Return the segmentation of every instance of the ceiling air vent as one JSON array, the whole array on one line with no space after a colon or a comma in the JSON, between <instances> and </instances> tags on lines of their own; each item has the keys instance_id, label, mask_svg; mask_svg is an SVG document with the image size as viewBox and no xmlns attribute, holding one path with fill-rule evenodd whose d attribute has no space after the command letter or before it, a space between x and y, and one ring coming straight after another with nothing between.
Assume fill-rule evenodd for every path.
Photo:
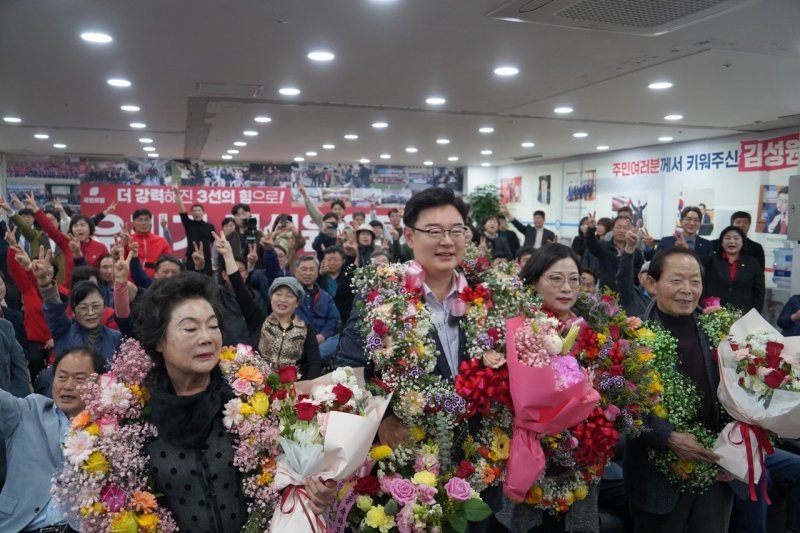
<instances>
[{"instance_id":1,"label":"ceiling air vent","mask_svg":"<svg viewBox=\"0 0 800 533\"><path fill-rule=\"evenodd\" d=\"M743 6L761 0L578 0L513 0L490 12L488 17L518 22L527 22L646 36L656 36L699 21L726 13Z\"/></svg>"}]
</instances>

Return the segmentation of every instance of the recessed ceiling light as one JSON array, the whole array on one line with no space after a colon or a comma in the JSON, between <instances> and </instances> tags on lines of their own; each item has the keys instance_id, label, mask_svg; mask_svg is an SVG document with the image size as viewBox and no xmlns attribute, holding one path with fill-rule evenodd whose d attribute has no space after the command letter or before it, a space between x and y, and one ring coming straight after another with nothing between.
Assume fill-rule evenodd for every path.
<instances>
[{"instance_id":1,"label":"recessed ceiling light","mask_svg":"<svg viewBox=\"0 0 800 533\"><path fill-rule=\"evenodd\" d=\"M158 158L159 156L159 154L157 153L151 152L147 154L148 157L153 158Z\"/></svg>"},{"instance_id":2,"label":"recessed ceiling light","mask_svg":"<svg viewBox=\"0 0 800 533\"><path fill-rule=\"evenodd\" d=\"M412 146L408 147L404 150L408 153L417 153L418 151L419 150L415 147L410 147Z\"/></svg>"},{"instance_id":3,"label":"recessed ceiling light","mask_svg":"<svg viewBox=\"0 0 800 533\"><path fill-rule=\"evenodd\" d=\"M664 117L665 120L672 121L676 121L684 119L683 115L677 114L669 114Z\"/></svg>"},{"instance_id":4,"label":"recessed ceiling light","mask_svg":"<svg viewBox=\"0 0 800 533\"><path fill-rule=\"evenodd\" d=\"M303 162L305 160L304 157L300 156L296 156L295 158L294 156L294 161L297 162Z\"/></svg>"},{"instance_id":5,"label":"recessed ceiling light","mask_svg":"<svg viewBox=\"0 0 800 533\"><path fill-rule=\"evenodd\" d=\"M558 114L568 114L573 112L574 110L573 108L566 106L562 106L560 107L556 107L553 111Z\"/></svg>"},{"instance_id":6,"label":"recessed ceiling light","mask_svg":"<svg viewBox=\"0 0 800 533\"><path fill-rule=\"evenodd\" d=\"M226 153L231 154L239 154L239 150L234 149L230 149L226 151L228 152Z\"/></svg>"},{"instance_id":7,"label":"recessed ceiling light","mask_svg":"<svg viewBox=\"0 0 800 533\"><path fill-rule=\"evenodd\" d=\"M313 151L309 151L304 154L309 157L314 157L318 155L317 152Z\"/></svg>"},{"instance_id":8,"label":"recessed ceiling light","mask_svg":"<svg viewBox=\"0 0 800 533\"><path fill-rule=\"evenodd\" d=\"M60 143L57 143L53 144L53 147L59 149L64 149L68 146L66 144Z\"/></svg>"},{"instance_id":9,"label":"recessed ceiling light","mask_svg":"<svg viewBox=\"0 0 800 533\"><path fill-rule=\"evenodd\" d=\"M383 153L385 154L380 154L380 156L378 156L382 159L390 159L391 157L391 155L389 154Z\"/></svg>"},{"instance_id":10,"label":"recessed ceiling light","mask_svg":"<svg viewBox=\"0 0 800 533\"><path fill-rule=\"evenodd\" d=\"M140 111L140 107L135 105L121 105L120 109L127 112L136 112Z\"/></svg>"},{"instance_id":11,"label":"recessed ceiling light","mask_svg":"<svg viewBox=\"0 0 800 533\"><path fill-rule=\"evenodd\" d=\"M234 157L231 155L225 154L221 156L222 159L226 160L230 160Z\"/></svg>"},{"instance_id":12,"label":"recessed ceiling light","mask_svg":"<svg viewBox=\"0 0 800 533\"><path fill-rule=\"evenodd\" d=\"M333 60L336 56L334 54L328 51L312 51L306 56L310 59L316 61L324 62Z\"/></svg>"},{"instance_id":13,"label":"recessed ceiling light","mask_svg":"<svg viewBox=\"0 0 800 533\"><path fill-rule=\"evenodd\" d=\"M658 90L662 90L671 88L673 85L673 83L665 81L660 81L658 82L654 82L649 84L648 87L649 89Z\"/></svg>"},{"instance_id":14,"label":"recessed ceiling light","mask_svg":"<svg viewBox=\"0 0 800 533\"><path fill-rule=\"evenodd\" d=\"M449 156L448 159L448 161L458 161L458 156Z\"/></svg>"},{"instance_id":15,"label":"recessed ceiling light","mask_svg":"<svg viewBox=\"0 0 800 533\"><path fill-rule=\"evenodd\" d=\"M148 144L153 142L153 139L149 138L141 138L140 137L139 142L142 143Z\"/></svg>"},{"instance_id":16,"label":"recessed ceiling light","mask_svg":"<svg viewBox=\"0 0 800 533\"><path fill-rule=\"evenodd\" d=\"M41 133L34 134L34 136L37 139L49 139L49 135L47 134Z\"/></svg>"},{"instance_id":17,"label":"recessed ceiling light","mask_svg":"<svg viewBox=\"0 0 800 533\"><path fill-rule=\"evenodd\" d=\"M530 148L535 146L535 143L528 141L521 143L521 146L524 148Z\"/></svg>"},{"instance_id":18,"label":"recessed ceiling light","mask_svg":"<svg viewBox=\"0 0 800 533\"><path fill-rule=\"evenodd\" d=\"M266 116L258 116L254 118L255 121L259 123L268 123L272 121L272 119L270 117Z\"/></svg>"},{"instance_id":19,"label":"recessed ceiling light","mask_svg":"<svg viewBox=\"0 0 800 533\"><path fill-rule=\"evenodd\" d=\"M588 137L588 133L586 132L577 132L573 133L573 135L574 138L584 138Z\"/></svg>"},{"instance_id":20,"label":"recessed ceiling light","mask_svg":"<svg viewBox=\"0 0 800 533\"><path fill-rule=\"evenodd\" d=\"M131 82L127 80L119 78L112 78L107 80L107 83L112 86L117 87L129 87L131 86Z\"/></svg>"},{"instance_id":21,"label":"recessed ceiling light","mask_svg":"<svg viewBox=\"0 0 800 533\"><path fill-rule=\"evenodd\" d=\"M502 66L494 69L494 73L499 76L505 77L517 75L519 71L519 69L515 67L511 66Z\"/></svg>"},{"instance_id":22,"label":"recessed ceiling light","mask_svg":"<svg viewBox=\"0 0 800 533\"><path fill-rule=\"evenodd\" d=\"M673 137L669 136L662 136L658 138L658 141L663 142L668 142L673 140Z\"/></svg>"},{"instance_id":23,"label":"recessed ceiling light","mask_svg":"<svg viewBox=\"0 0 800 533\"><path fill-rule=\"evenodd\" d=\"M485 134L493 133L495 131L493 127L481 127L480 129L479 127L479 132Z\"/></svg>"},{"instance_id":24,"label":"recessed ceiling light","mask_svg":"<svg viewBox=\"0 0 800 533\"><path fill-rule=\"evenodd\" d=\"M442 145L446 145L450 143L450 140L445 138L441 138L436 140L436 143Z\"/></svg>"},{"instance_id":25,"label":"recessed ceiling light","mask_svg":"<svg viewBox=\"0 0 800 533\"><path fill-rule=\"evenodd\" d=\"M493 151L491 150L483 150L479 153L481 153L481 155L492 155L493 153Z\"/></svg>"},{"instance_id":26,"label":"recessed ceiling light","mask_svg":"<svg viewBox=\"0 0 800 533\"><path fill-rule=\"evenodd\" d=\"M483 167L487 167L491 166L491 163L487 162L482 162L481 165Z\"/></svg>"},{"instance_id":27,"label":"recessed ceiling light","mask_svg":"<svg viewBox=\"0 0 800 533\"><path fill-rule=\"evenodd\" d=\"M134 123L130 123L130 127L136 129L142 129L146 128L146 124L145 123L137 122L132 122Z\"/></svg>"},{"instance_id":28,"label":"recessed ceiling light","mask_svg":"<svg viewBox=\"0 0 800 533\"><path fill-rule=\"evenodd\" d=\"M282 95L289 96L294 96L299 95L301 91L299 89L292 87L285 87L279 89L279 93Z\"/></svg>"},{"instance_id":29,"label":"recessed ceiling light","mask_svg":"<svg viewBox=\"0 0 800 533\"><path fill-rule=\"evenodd\" d=\"M354 140L358 139L358 135L354 134L345 134L344 137L345 139L350 140Z\"/></svg>"},{"instance_id":30,"label":"recessed ceiling light","mask_svg":"<svg viewBox=\"0 0 800 533\"><path fill-rule=\"evenodd\" d=\"M244 134L242 135L253 137L258 135L258 132L253 130L246 130L242 132Z\"/></svg>"},{"instance_id":31,"label":"recessed ceiling light","mask_svg":"<svg viewBox=\"0 0 800 533\"><path fill-rule=\"evenodd\" d=\"M143 150L148 152L152 152L156 150L156 148L152 146L145 146L144 145Z\"/></svg>"},{"instance_id":32,"label":"recessed ceiling light","mask_svg":"<svg viewBox=\"0 0 800 533\"><path fill-rule=\"evenodd\" d=\"M233 143L234 146L241 147L247 146L247 143L243 141L237 141Z\"/></svg>"},{"instance_id":33,"label":"recessed ceiling light","mask_svg":"<svg viewBox=\"0 0 800 533\"><path fill-rule=\"evenodd\" d=\"M14 116L7 116L3 118L4 121L8 123L12 123L16 124L21 122L21 118Z\"/></svg>"},{"instance_id":34,"label":"recessed ceiling light","mask_svg":"<svg viewBox=\"0 0 800 533\"><path fill-rule=\"evenodd\" d=\"M446 99L442 97L434 96L435 97L430 97L426 99L426 103L430 105L442 105L446 103Z\"/></svg>"},{"instance_id":35,"label":"recessed ceiling light","mask_svg":"<svg viewBox=\"0 0 800 533\"><path fill-rule=\"evenodd\" d=\"M434 164L433 161L428 160L423 162L423 165L428 166L432 166Z\"/></svg>"},{"instance_id":36,"label":"recessed ceiling light","mask_svg":"<svg viewBox=\"0 0 800 533\"><path fill-rule=\"evenodd\" d=\"M607 145L599 145L595 148L599 151L604 151L609 150L610 147Z\"/></svg>"},{"instance_id":37,"label":"recessed ceiling light","mask_svg":"<svg viewBox=\"0 0 800 533\"><path fill-rule=\"evenodd\" d=\"M367 164L370 163L370 159L364 158L363 158L359 160L359 163L363 164Z\"/></svg>"},{"instance_id":38,"label":"recessed ceiling light","mask_svg":"<svg viewBox=\"0 0 800 533\"><path fill-rule=\"evenodd\" d=\"M335 145L333 144L324 144L323 143L322 148L326 150L331 150L335 149Z\"/></svg>"},{"instance_id":39,"label":"recessed ceiling light","mask_svg":"<svg viewBox=\"0 0 800 533\"><path fill-rule=\"evenodd\" d=\"M376 122L372 124L372 127L378 129L383 129L388 127L388 123L386 122Z\"/></svg>"},{"instance_id":40,"label":"recessed ceiling light","mask_svg":"<svg viewBox=\"0 0 800 533\"><path fill-rule=\"evenodd\" d=\"M97 44L105 44L110 42L113 40L111 36L103 33L97 32L84 32L79 36L85 41Z\"/></svg>"}]
</instances>

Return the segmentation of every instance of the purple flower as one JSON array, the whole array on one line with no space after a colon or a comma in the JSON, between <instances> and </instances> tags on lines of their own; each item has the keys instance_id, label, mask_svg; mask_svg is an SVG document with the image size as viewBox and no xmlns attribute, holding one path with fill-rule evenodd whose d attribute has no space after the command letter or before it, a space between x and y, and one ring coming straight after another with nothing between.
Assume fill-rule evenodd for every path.
<instances>
[{"instance_id":1,"label":"purple flower","mask_svg":"<svg viewBox=\"0 0 800 533\"><path fill-rule=\"evenodd\" d=\"M367 336L366 341L366 345L367 349L374 350L379 348L383 345L381 339L375 332L370 332Z\"/></svg>"},{"instance_id":2,"label":"purple flower","mask_svg":"<svg viewBox=\"0 0 800 533\"><path fill-rule=\"evenodd\" d=\"M453 477L444 486L448 496L455 501L466 501L472 498L472 491L470 485L466 480L457 477Z\"/></svg>"},{"instance_id":3,"label":"purple flower","mask_svg":"<svg viewBox=\"0 0 800 533\"><path fill-rule=\"evenodd\" d=\"M409 373L410 377L416 379L422 376L423 375L423 371L421 368L417 367L412 369Z\"/></svg>"},{"instance_id":4,"label":"purple flower","mask_svg":"<svg viewBox=\"0 0 800 533\"><path fill-rule=\"evenodd\" d=\"M484 333L478 336L475 341L479 346L485 349L492 348L494 343L491 337L488 334Z\"/></svg>"},{"instance_id":5,"label":"purple flower","mask_svg":"<svg viewBox=\"0 0 800 533\"><path fill-rule=\"evenodd\" d=\"M390 487L390 494L396 501L402 505L414 502L416 498L417 491L415 485L409 480L404 478L400 478L393 481Z\"/></svg>"},{"instance_id":6,"label":"purple flower","mask_svg":"<svg viewBox=\"0 0 800 533\"><path fill-rule=\"evenodd\" d=\"M435 498L436 493L438 492L436 488L432 487L423 484L417 485L417 493L420 501L424 504L428 505L432 505L436 503ZM461 482L460 478L452 478L455 479L459 479Z\"/></svg>"}]
</instances>

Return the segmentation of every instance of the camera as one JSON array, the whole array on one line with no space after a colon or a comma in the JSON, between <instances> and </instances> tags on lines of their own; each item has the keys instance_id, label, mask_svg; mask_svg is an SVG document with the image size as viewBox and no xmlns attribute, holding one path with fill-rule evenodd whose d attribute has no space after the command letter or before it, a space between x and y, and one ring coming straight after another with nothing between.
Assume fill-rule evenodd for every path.
<instances>
[{"instance_id":1,"label":"camera","mask_svg":"<svg viewBox=\"0 0 800 533\"><path fill-rule=\"evenodd\" d=\"M248 245L255 244L257 240L258 222L255 217L250 217L245 220L245 232L244 230L245 239Z\"/></svg>"}]
</instances>

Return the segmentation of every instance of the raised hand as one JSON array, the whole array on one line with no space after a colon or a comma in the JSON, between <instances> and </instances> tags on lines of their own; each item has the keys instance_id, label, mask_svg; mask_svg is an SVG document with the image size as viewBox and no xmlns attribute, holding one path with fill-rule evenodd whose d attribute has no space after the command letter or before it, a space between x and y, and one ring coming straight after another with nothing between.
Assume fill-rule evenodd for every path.
<instances>
[{"instance_id":1,"label":"raised hand","mask_svg":"<svg viewBox=\"0 0 800 533\"><path fill-rule=\"evenodd\" d=\"M248 266L251 265L255 266L258 261L258 257L257 248L255 244L249 244L248 247L249 252L246 258L247 260Z\"/></svg>"},{"instance_id":2,"label":"raised hand","mask_svg":"<svg viewBox=\"0 0 800 533\"><path fill-rule=\"evenodd\" d=\"M397 230L394 226L390 224L389 226L389 230L390 236L393 241L395 241L399 240L400 236L398 231Z\"/></svg>"},{"instance_id":3,"label":"raised hand","mask_svg":"<svg viewBox=\"0 0 800 533\"><path fill-rule=\"evenodd\" d=\"M8 203L5 198L1 197L0 198L0 209L4 210L5 212L9 214L13 214L15 212L14 211Z\"/></svg>"},{"instance_id":4,"label":"raised hand","mask_svg":"<svg viewBox=\"0 0 800 533\"><path fill-rule=\"evenodd\" d=\"M133 252L135 257L139 257L139 255L140 247L138 242L134 240L133 239L130 243L129 250Z\"/></svg>"},{"instance_id":5,"label":"raised hand","mask_svg":"<svg viewBox=\"0 0 800 533\"><path fill-rule=\"evenodd\" d=\"M192 259L194 265L196 270L203 270L205 265L205 256L202 243L197 241L192 241L193 251L191 255Z\"/></svg>"},{"instance_id":6,"label":"raised hand","mask_svg":"<svg viewBox=\"0 0 800 533\"><path fill-rule=\"evenodd\" d=\"M646 228L642 228L640 231L642 238L643 243L644 243L647 248L652 248L654 243L654 239L651 234L650 235L648 231Z\"/></svg>"},{"instance_id":7,"label":"raised hand","mask_svg":"<svg viewBox=\"0 0 800 533\"><path fill-rule=\"evenodd\" d=\"M689 246L684 237L684 234L682 230L677 230L673 233L676 241L675 244L676 247L680 247L688 249Z\"/></svg>"},{"instance_id":8,"label":"raised hand","mask_svg":"<svg viewBox=\"0 0 800 533\"><path fill-rule=\"evenodd\" d=\"M67 235L69 242L69 247L73 254L73 257L82 257L82 252L79 240L71 233Z\"/></svg>"},{"instance_id":9,"label":"raised hand","mask_svg":"<svg viewBox=\"0 0 800 533\"><path fill-rule=\"evenodd\" d=\"M592 211L592 212L587 213L587 227L592 228L596 227L596 211Z\"/></svg>"},{"instance_id":10,"label":"raised hand","mask_svg":"<svg viewBox=\"0 0 800 533\"><path fill-rule=\"evenodd\" d=\"M511 215L510 211L507 206L506 204L502 204L501 207L501 213L505 216L508 221L512 218Z\"/></svg>"},{"instance_id":11,"label":"raised hand","mask_svg":"<svg viewBox=\"0 0 800 533\"><path fill-rule=\"evenodd\" d=\"M25 204L31 209L35 212L39 209L34 196L30 193L26 193L25 196Z\"/></svg>"},{"instance_id":12,"label":"raised hand","mask_svg":"<svg viewBox=\"0 0 800 533\"><path fill-rule=\"evenodd\" d=\"M301 194L305 197L308 194L305 186L301 177L299 180L298 178L298 189Z\"/></svg>"},{"instance_id":13,"label":"raised hand","mask_svg":"<svg viewBox=\"0 0 800 533\"><path fill-rule=\"evenodd\" d=\"M20 245L16 245L11 247L15 253L15 259L26 271L30 271L32 262L30 258L24 250Z\"/></svg>"},{"instance_id":14,"label":"raised hand","mask_svg":"<svg viewBox=\"0 0 800 533\"><path fill-rule=\"evenodd\" d=\"M127 284L130 274L130 264L134 254L132 248L125 259L120 258L114 261L113 267L115 284Z\"/></svg>"},{"instance_id":15,"label":"raised hand","mask_svg":"<svg viewBox=\"0 0 800 533\"><path fill-rule=\"evenodd\" d=\"M168 226L168 220L166 215L161 215L160 218L160 223L161 227L165 230L167 230Z\"/></svg>"},{"instance_id":16,"label":"raised hand","mask_svg":"<svg viewBox=\"0 0 800 533\"><path fill-rule=\"evenodd\" d=\"M32 271L40 286L44 286L50 284L53 276L52 265L52 252L49 250L45 251L44 246L40 246L38 258L32 261L31 266Z\"/></svg>"},{"instance_id":17,"label":"raised hand","mask_svg":"<svg viewBox=\"0 0 800 533\"><path fill-rule=\"evenodd\" d=\"M269 249L273 248L274 244L274 235L269 231L264 231L260 240L260 245L265 249Z\"/></svg>"},{"instance_id":18,"label":"raised hand","mask_svg":"<svg viewBox=\"0 0 800 533\"><path fill-rule=\"evenodd\" d=\"M638 232L633 230L628 230L625 235L625 239L624 252L628 254L632 254L636 251L639 236Z\"/></svg>"},{"instance_id":19,"label":"raised hand","mask_svg":"<svg viewBox=\"0 0 800 533\"><path fill-rule=\"evenodd\" d=\"M119 246L123 247L123 248L127 247L131 244L131 240L130 233L127 228L123 225L117 237Z\"/></svg>"},{"instance_id":20,"label":"raised hand","mask_svg":"<svg viewBox=\"0 0 800 533\"><path fill-rule=\"evenodd\" d=\"M112 201L107 208L103 211L104 215L108 215L113 213L115 210L117 206L117 202L116 201Z\"/></svg>"},{"instance_id":21,"label":"raised hand","mask_svg":"<svg viewBox=\"0 0 800 533\"><path fill-rule=\"evenodd\" d=\"M16 193L12 193L11 196L11 202L13 206L17 209L23 208L25 206L24 205L17 195Z\"/></svg>"},{"instance_id":22,"label":"raised hand","mask_svg":"<svg viewBox=\"0 0 800 533\"><path fill-rule=\"evenodd\" d=\"M222 257L226 258L229 256L233 259L233 253L230 244L224 236L222 237L215 232L212 232L212 235L215 241L215 245L218 252Z\"/></svg>"},{"instance_id":23,"label":"raised hand","mask_svg":"<svg viewBox=\"0 0 800 533\"><path fill-rule=\"evenodd\" d=\"M4 238L7 243L9 247L14 248L17 246L17 241L13 231L11 230L6 230Z\"/></svg>"}]
</instances>

